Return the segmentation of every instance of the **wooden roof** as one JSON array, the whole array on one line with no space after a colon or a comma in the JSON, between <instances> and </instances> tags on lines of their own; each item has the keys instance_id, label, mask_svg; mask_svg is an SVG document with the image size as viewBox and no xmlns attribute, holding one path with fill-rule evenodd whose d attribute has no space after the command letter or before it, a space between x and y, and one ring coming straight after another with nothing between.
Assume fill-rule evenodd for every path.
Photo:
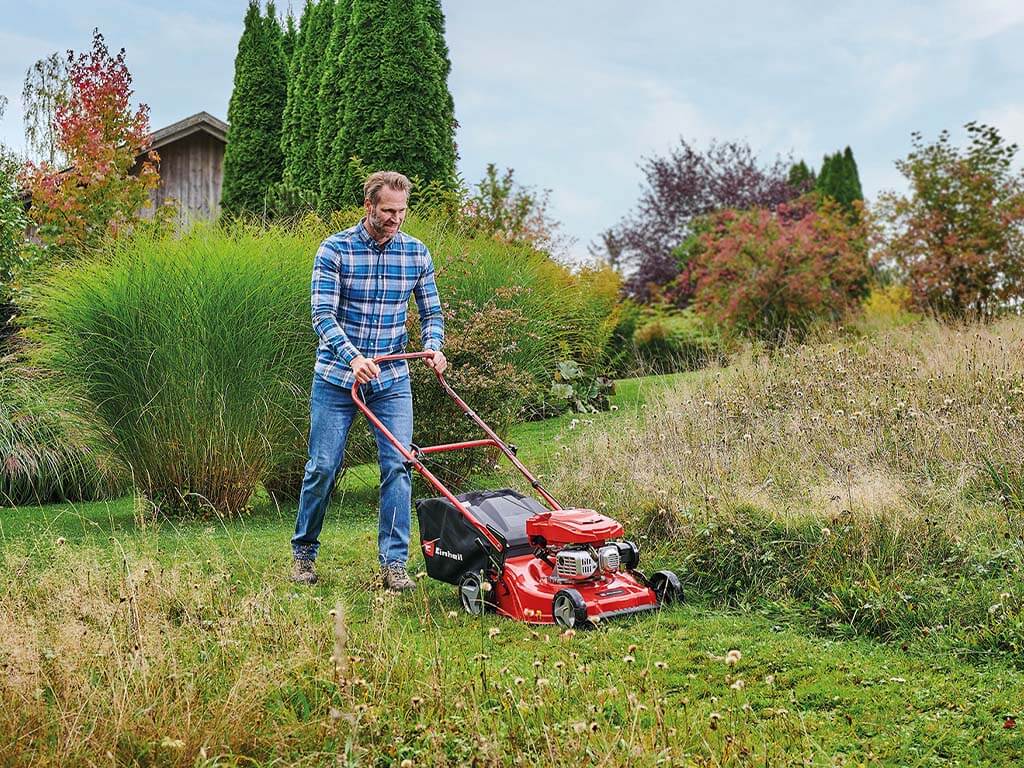
<instances>
[{"instance_id":1,"label":"wooden roof","mask_svg":"<svg viewBox=\"0 0 1024 768\"><path fill-rule=\"evenodd\" d=\"M205 111L198 113L153 132L151 149L156 149L179 140L197 132L205 132L222 142L226 143L227 139L228 124Z\"/></svg>"}]
</instances>

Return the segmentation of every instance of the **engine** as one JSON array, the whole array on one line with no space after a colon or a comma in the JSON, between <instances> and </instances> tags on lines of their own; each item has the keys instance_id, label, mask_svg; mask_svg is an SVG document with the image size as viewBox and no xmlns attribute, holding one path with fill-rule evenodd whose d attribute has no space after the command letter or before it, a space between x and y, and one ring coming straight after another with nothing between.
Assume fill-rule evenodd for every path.
<instances>
[{"instance_id":1,"label":"engine","mask_svg":"<svg viewBox=\"0 0 1024 768\"><path fill-rule=\"evenodd\" d=\"M569 546L558 550L555 554L554 575L560 579L570 581L585 581L601 575L635 567L639 559L637 546L631 542L613 542L596 548L588 546Z\"/></svg>"}]
</instances>

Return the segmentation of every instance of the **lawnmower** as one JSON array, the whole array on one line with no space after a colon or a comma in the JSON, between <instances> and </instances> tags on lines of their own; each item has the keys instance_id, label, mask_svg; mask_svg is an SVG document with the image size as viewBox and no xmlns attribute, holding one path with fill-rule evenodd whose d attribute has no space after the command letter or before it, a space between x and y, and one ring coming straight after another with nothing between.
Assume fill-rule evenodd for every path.
<instances>
[{"instance_id":1,"label":"lawnmower","mask_svg":"<svg viewBox=\"0 0 1024 768\"><path fill-rule=\"evenodd\" d=\"M658 608L683 599L680 581L672 571L660 570L648 577L638 570L640 550L636 543L623 538L624 528L616 520L590 509L564 509L518 459L516 446L503 441L455 392L440 372L434 371L440 385L462 413L482 430L486 438L426 447L402 445L370 411L360 397L358 381L352 388L352 399L368 419L404 456L407 470L414 469L441 495L416 501L422 551L429 577L457 586L462 608L474 616L491 610L502 616L535 624L557 624L566 628L587 628L603 620ZM544 503L508 488L475 491L454 495L423 463L423 458L435 453L482 448L497 448L525 478ZM431 358L430 351L379 356L374 363Z\"/></svg>"}]
</instances>

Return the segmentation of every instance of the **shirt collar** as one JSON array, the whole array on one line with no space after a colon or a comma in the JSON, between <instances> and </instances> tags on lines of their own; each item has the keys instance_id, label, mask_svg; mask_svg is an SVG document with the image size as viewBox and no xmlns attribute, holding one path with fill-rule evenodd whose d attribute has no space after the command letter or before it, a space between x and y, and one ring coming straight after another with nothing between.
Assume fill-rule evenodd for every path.
<instances>
[{"instance_id":1,"label":"shirt collar","mask_svg":"<svg viewBox=\"0 0 1024 768\"><path fill-rule=\"evenodd\" d=\"M366 220L365 215L359 222L356 229L357 233L367 245L378 250L385 250L395 240L395 236L382 244L378 243L369 232L365 224Z\"/></svg>"}]
</instances>

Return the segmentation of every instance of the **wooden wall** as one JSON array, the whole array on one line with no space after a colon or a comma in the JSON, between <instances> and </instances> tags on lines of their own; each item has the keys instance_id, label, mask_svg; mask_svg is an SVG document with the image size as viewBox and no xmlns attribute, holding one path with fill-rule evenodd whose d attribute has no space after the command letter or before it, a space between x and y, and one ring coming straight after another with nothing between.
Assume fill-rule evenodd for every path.
<instances>
[{"instance_id":1,"label":"wooden wall","mask_svg":"<svg viewBox=\"0 0 1024 768\"><path fill-rule=\"evenodd\" d=\"M225 144L204 132L197 132L157 149L160 159L160 185L150 195L151 200L156 206L173 199L177 204L178 209L177 222L179 229L187 229L194 221L215 219L219 213ZM151 210L141 212L144 216L153 214Z\"/></svg>"}]
</instances>

